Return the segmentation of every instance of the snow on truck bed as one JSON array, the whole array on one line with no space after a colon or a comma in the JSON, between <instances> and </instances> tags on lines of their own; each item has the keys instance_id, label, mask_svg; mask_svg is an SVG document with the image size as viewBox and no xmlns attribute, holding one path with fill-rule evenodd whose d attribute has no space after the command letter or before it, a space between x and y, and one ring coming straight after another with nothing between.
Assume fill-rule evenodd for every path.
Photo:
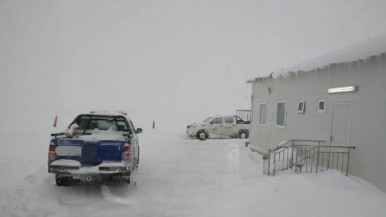
<instances>
[{"instance_id":1,"label":"snow on truck bed","mask_svg":"<svg viewBox=\"0 0 386 217\"><path fill-rule=\"evenodd\" d=\"M127 137L123 135L128 133L126 132L118 131L117 132L116 127L111 127L107 130L104 130L94 129L88 132L91 132L91 135L84 135L80 134L78 135L78 139L83 140L87 142L95 142L103 140L113 140L124 141Z\"/></svg>"}]
</instances>

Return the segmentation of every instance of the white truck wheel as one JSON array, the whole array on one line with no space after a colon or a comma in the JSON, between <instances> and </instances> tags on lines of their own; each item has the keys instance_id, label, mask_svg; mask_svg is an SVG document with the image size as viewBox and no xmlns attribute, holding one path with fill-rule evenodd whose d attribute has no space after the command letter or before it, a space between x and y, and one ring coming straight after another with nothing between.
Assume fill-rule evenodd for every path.
<instances>
[{"instance_id":1,"label":"white truck wheel","mask_svg":"<svg viewBox=\"0 0 386 217\"><path fill-rule=\"evenodd\" d=\"M242 139L247 139L248 137L248 132L244 131L241 131L239 134L239 138Z\"/></svg>"},{"instance_id":2,"label":"white truck wheel","mask_svg":"<svg viewBox=\"0 0 386 217\"><path fill-rule=\"evenodd\" d=\"M208 136L206 132L204 131L199 131L197 134L197 138L201 140L206 140L204 139L208 138Z\"/></svg>"}]
</instances>

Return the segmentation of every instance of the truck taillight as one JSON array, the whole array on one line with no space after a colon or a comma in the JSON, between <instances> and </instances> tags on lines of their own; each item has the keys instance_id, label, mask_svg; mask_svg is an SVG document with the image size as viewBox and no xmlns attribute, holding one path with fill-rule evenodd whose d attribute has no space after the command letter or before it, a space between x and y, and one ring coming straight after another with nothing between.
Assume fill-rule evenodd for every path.
<instances>
[{"instance_id":1,"label":"truck taillight","mask_svg":"<svg viewBox=\"0 0 386 217\"><path fill-rule=\"evenodd\" d=\"M48 164L49 164L55 160L55 154L56 146L52 141L49 146L48 159Z\"/></svg>"},{"instance_id":2,"label":"truck taillight","mask_svg":"<svg viewBox=\"0 0 386 217\"><path fill-rule=\"evenodd\" d=\"M131 152L131 146L127 145L126 144L123 148L123 152L126 154L130 154Z\"/></svg>"},{"instance_id":3,"label":"truck taillight","mask_svg":"<svg viewBox=\"0 0 386 217\"><path fill-rule=\"evenodd\" d=\"M55 152L56 147L54 143L50 143L49 148L49 152Z\"/></svg>"},{"instance_id":4,"label":"truck taillight","mask_svg":"<svg viewBox=\"0 0 386 217\"><path fill-rule=\"evenodd\" d=\"M125 144L123 147L123 160L126 161L131 161L131 156L132 150L130 145L129 144Z\"/></svg>"}]
</instances>

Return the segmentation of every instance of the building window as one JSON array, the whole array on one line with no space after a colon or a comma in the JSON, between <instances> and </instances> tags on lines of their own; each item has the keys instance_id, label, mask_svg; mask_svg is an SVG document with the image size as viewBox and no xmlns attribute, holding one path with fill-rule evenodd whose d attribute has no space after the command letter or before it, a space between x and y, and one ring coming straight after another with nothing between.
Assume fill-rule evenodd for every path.
<instances>
[{"instance_id":1,"label":"building window","mask_svg":"<svg viewBox=\"0 0 386 217\"><path fill-rule=\"evenodd\" d=\"M286 121L286 102L278 102L277 104L277 108L276 125L278 127L285 127Z\"/></svg>"},{"instance_id":2,"label":"building window","mask_svg":"<svg viewBox=\"0 0 386 217\"><path fill-rule=\"evenodd\" d=\"M267 121L267 107L266 103L262 103L261 105L260 103L260 112L259 121L259 125L266 125Z\"/></svg>"},{"instance_id":3,"label":"building window","mask_svg":"<svg viewBox=\"0 0 386 217\"><path fill-rule=\"evenodd\" d=\"M325 114L326 103L326 99L322 98L324 99L318 99L317 102L317 113L323 114L324 112Z\"/></svg>"},{"instance_id":4,"label":"building window","mask_svg":"<svg viewBox=\"0 0 386 217\"><path fill-rule=\"evenodd\" d=\"M302 114L306 113L305 112L305 100L299 100L297 109L297 113Z\"/></svg>"}]
</instances>

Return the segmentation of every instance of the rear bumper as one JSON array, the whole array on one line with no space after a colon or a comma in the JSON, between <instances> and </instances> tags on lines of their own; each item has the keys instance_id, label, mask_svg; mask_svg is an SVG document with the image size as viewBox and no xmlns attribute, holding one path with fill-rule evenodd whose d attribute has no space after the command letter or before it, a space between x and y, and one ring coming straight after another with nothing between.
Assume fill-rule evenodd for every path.
<instances>
[{"instance_id":1,"label":"rear bumper","mask_svg":"<svg viewBox=\"0 0 386 217\"><path fill-rule=\"evenodd\" d=\"M71 160L57 160L48 165L48 172L57 174L78 175L92 176L95 175L105 175L124 174L131 173L134 167L133 163L117 162L110 162L102 163L96 166L82 166L79 161Z\"/></svg>"}]
</instances>

